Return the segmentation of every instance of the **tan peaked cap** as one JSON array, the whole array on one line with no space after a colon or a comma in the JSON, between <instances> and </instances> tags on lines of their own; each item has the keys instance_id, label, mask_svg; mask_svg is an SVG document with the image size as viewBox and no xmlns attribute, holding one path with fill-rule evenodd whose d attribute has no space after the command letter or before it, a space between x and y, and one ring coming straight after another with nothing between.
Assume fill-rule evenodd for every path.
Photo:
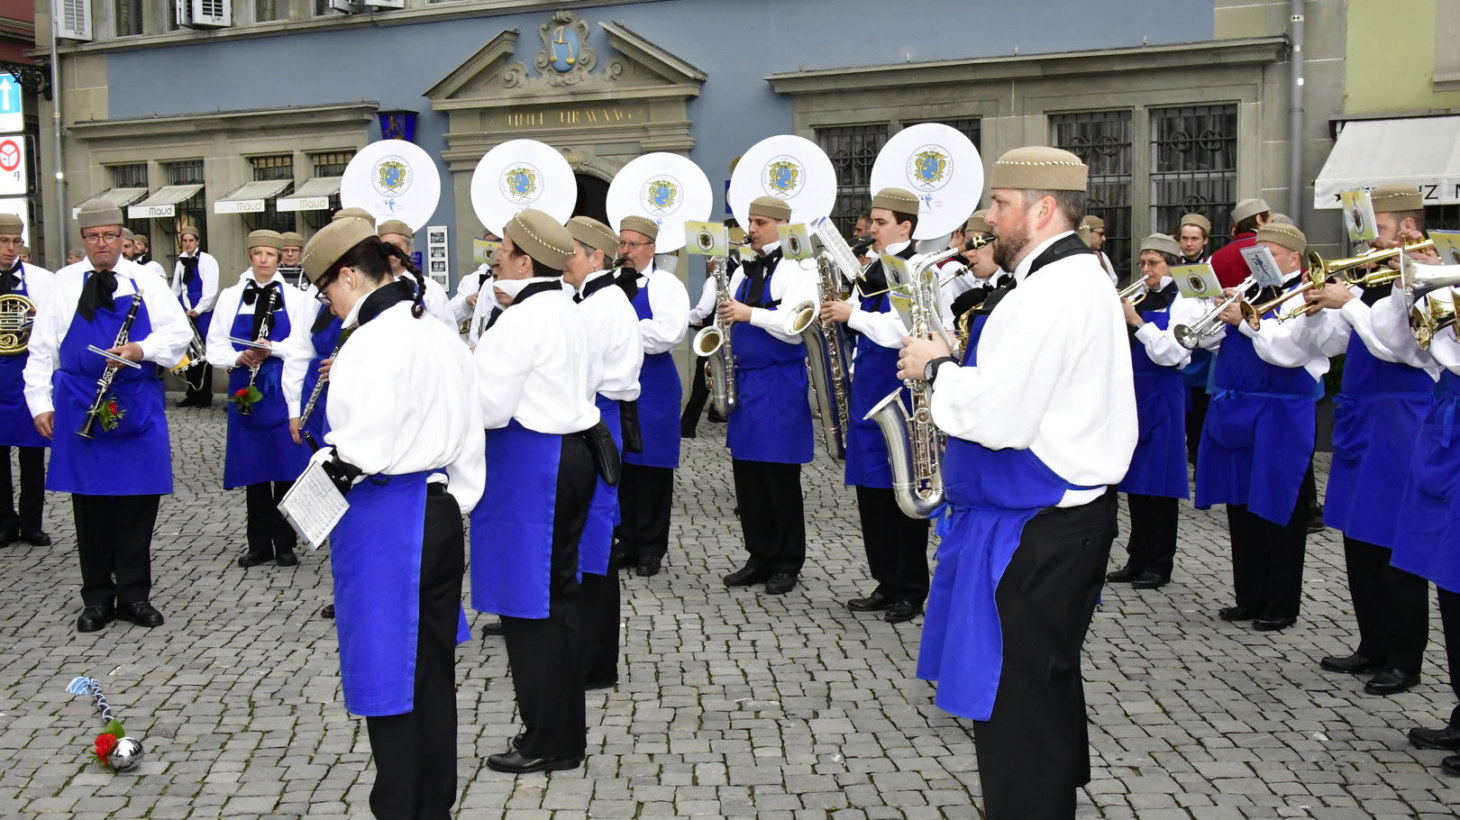
<instances>
[{"instance_id":1,"label":"tan peaked cap","mask_svg":"<svg viewBox=\"0 0 1460 820\"><path fill-rule=\"evenodd\" d=\"M334 264L359 243L376 235L372 221L348 216L342 219L337 217L315 234L304 248L301 264L304 273L312 284L318 285L320 279Z\"/></svg>"},{"instance_id":2,"label":"tan peaked cap","mask_svg":"<svg viewBox=\"0 0 1460 820\"><path fill-rule=\"evenodd\" d=\"M104 199L94 198L84 202L79 206L77 218L78 228L83 230L89 228L113 225L121 226L123 219L120 208Z\"/></svg>"},{"instance_id":3,"label":"tan peaked cap","mask_svg":"<svg viewBox=\"0 0 1460 820\"><path fill-rule=\"evenodd\" d=\"M1048 190L1087 191L1088 167L1073 153L1055 148L1039 146L1031 146L1011 150L1002 155L992 166L989 183L991 188L1022 190Z\"/></svg>"},{"instance_id":4,"label":"tan peaked cap","mask_svg":"<svg viewBox=\"0 0 1460 820\"><path fill-rule=\"evenodd\" d=\"M377 226L377 231L378 235L383 236L387 234L395 234L410 238L414 237L414 232L409 225L401 220L393 219L380 222Z\"/></svg>"},{"instance_id":5,"label":"tan peaked cap","mask_svg":"<svg viewBox=\"0 0 1460 820\"><path fill-rule=\"evenodd\" d=\"M566 227L572 239L586 246L590 251L601 251L607 260L611 261L618 247L618 238L606 224L587 216L575 216L568 221Z\"/></svg>"},{"instance_id":6,"label":"tan peaked cap","mask_svg":"<svg viewBox=\"0 0 1460 820\"><path fill-rule=\"evenodd\" d=\"M262 229L253 231L247 237L246 249L250 250L261 247L279 250L282 246L282 235L272 230Z\"/></svg>"},{"instance_id":7,"label":"tan peaked cap","mask_svg":"<svg viewBox=\"0 0 1460 820\"><path fill-rule=\"evenodd\" d=\"M987 209L976 211L967 219L964 228L965 233L975 232L993 235L993 230L986 220Z\"/></svg>"},{"instance_id":8,"label":"tan peaked cap","mask_svg":"<svg viewBox=\"0 0 1460 820\"><path fill-rule=\"evenodd\" d=\"M574 250L573 239L567 228L560 224L547 213L536 209L526 209L515 215L504 227L504 236L511 239L516 248L526 253L533 259L552 269L561 271Z\"/></svg>"},{"instance_id":9,"label":"tan peaked cap","mask_svg":"<svg viewBox=\"0 0 1460 820\"><path fill-rule=\"evenodd\" d=\"M305 243L304 237L300 234L292 231L288 231L281 234L282 247L303 247Z\"/></svg>"},{"instance_id":10,"label":"tan peaked cap","mask_svg":"<svg viewBox=\"0 0 1460 820\"><path fill-rule=\"evenodd\" d=\"M21 234L24 230L24 223L19 215L11 213L0 213L0 234L8 234L6 235Z\"/></svg>"},{"instance_id":11,"label":"tan peaked cap","mask_svg":"<svg viewBox=\"0 0 1460 820\"><path fill-rule=\"evenodd\" d=\"M178 233L179 238L180 238L190 235L196 239L201 240L201 234L198 228L193 225L189 225L180 229Z\"/></svg>"},{"instance_id":12,"label":"tan peaked cap","mask_svg":"<svg viewBox=\"0 0 1460 820\"><path fill-rule=\"evenodd\" d=\"M368 220L373 226L375 222L375 216L363 208L353 207L340 209L331 217L332 221L348 218L355 218Z\"/></svg>"},{"instance_id":13,"label":"tan peaked cap","mask_svg":"<svg viewBox=\"0 0 1460 820\"><path fill-rule=\"evenodd\" d=\"M1179 227L1184 227L1189 225L1199 227L1206 235L1210 236L1211 232L1211 223L1209 219L1202 214L1192 213L1182 215Z\"/></svg>"},{"instance_id":14,"label":"tan peaked cap","mask_svg":"<svg viewBox=\"0 0 1460 820\"><path fill-rule=\"evenodd\" d=\"M1271 208L1265 200L1260 198L1252 198L1239 201L1231 212L1232 223L1240 223L1245 220L1263 213L1271 212Z\"/></svg>"},{"instance_id":15,"label":"tan peaked cap","mask_svg":"<svg viewBox=\"0 0 1460 820\"><path fill-rule=\"evenodd\" d=\"M1388 184L1373 188L1370 195L1375 213L1386 213L1416 211L1424 210L1423 196L1417 187L1405 184Z\"/></svg>"},{"instance_id":16,"label":"tan peaked cap","mask_svg":"<svg viewBox=\"0 0 1460 820\"><path fill-rule=\"evenodd\" d=\"M1180 258L1182 254L1179 244L1167 234L1154 233L1143 239L1140 245L1140 251L1155 251Z\"/></svg>"},{"instance_id":17,"label":"tan peaked cap","mask_svg":"<svg viewBox=\"0 0 1460 820\"><path fill-rule=\"evenodd\" d=\"M761 216L779 221L791 219L792 209L786 201L776 197L767 195L756 198L748 206L748 216Z\"/></svg>"},{"instance_id":18,"label":"tan peaked cap","mask_svg":"<svg viewBox=\"0 0 1460 820\"><path fill-rule=\"evenodd\" d=\"M1277 223L1271 223L1263 226L1256 232L1256 242L1269 242L1300 253L1306 249L1307 245L1306 237L1301 230L1292 225Z\"/></svg>"},{"instance_id":19,"label":"tan peaked cap","mask_svg":"<svg viewBox=\"0 0 1460 820\"><path fill-rule=\"evenodd\" d=\"M631 231L639 233L645 236L652 242L656 241L660 226L654 221L644 216L632 215L622 218L620 225L620 231Z\"/></svg>"},{"instance_id":20,"label":"tan peaked cap","mask_svg":"<svg viewBox=\"0 0 1460 820\"><path fill-rule=\"evenodd\" d=\"M873 196L870 207L885 209L895 213L912 214L918 214L920 202L916 195L904 189L893 187L888 187L880 190Z\"/></svg>"}]
</instances>

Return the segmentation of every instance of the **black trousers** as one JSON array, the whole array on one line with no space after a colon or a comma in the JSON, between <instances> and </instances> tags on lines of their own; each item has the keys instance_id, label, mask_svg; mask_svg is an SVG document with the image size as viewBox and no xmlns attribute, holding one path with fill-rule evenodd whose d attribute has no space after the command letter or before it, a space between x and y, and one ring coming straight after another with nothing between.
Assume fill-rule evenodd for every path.
<instances>
[{"instance_id":1,"label":"black trousers","mask_svg":"<svg viewBox=\"0 0 1460 820\"><path fill-rule=\"evenodd\" d=\"M21 535L42 532L45 476L45 448L35 447L17 447L20 477L20 488L17 513L13 498L13 486L9 447L0 447L0 484L3 488L6 505L0 512L0 538L9 541L17 529Z\"/></svg>"},{"instance_id":2,"label":"black trousers","mask_svg":"<svg viewBox=\"0 0 1460 820\"><path fill-rule=\"evenodd\" d=\"M1437 586L1437 596L1446 645L1447 664L1450 684L1457 700L1457 705L1452 711L1449 723L1452 727L1460 728L1460 593L1453 592Z\"/></svg>"},{"instance_id":3,"label":"black trousers","mask_svg":"<svg viewBox=\"0 0 1460 820\"><path fill-rule=\"evenodd\" d=\"M674 482L674 469L651 467L624 463L619 489L619 500L621 523L614 529L620 560L631 564L644 557L656 557L661 560L667 554Z\"/></svg>"},{"instance_id":4,"label":"black trousers","mask_svg":"<svg viewBox=\"0 0 1460 820\"><path fill-rule=\"evenodd\" d=\"M998 586L996 596L1003 641L1003 668L991 719L974 723L977 758L987 820L1073 820L1076 809L1076 789L1090 781L1088 732L1081 669L1081 648L1092 618L1116 529L1116 494L1112 489L1100 499L1080 507L1044 510L1025 526L1019 545Z\"/></svg>"},{"instance_id":5,"label":"black trousers","mask_svg":"<svg viewBox=\"0 0 1460 820\"><path fill-rule=\"evenodd\" d=\"M73 494L72 500L82 581L81 595L84 605L112 609L117 602L132 603L149 600L151 587L150 544L160 501L160 495L104 496Z\"/></svg>"},{"instance_id":6,"label":"black trousers","mask_svg":"<svg viewBox=\"0 0 1460 820\"><path fill-rule=\"evenodd\" d=\"M579 633L581 637L581 658L584 683L589 686L605 686L615 684L618 679L620 608L620 591L619 574L611 565L606 576L585 573L581 575L579 609Z\"/></svg>"},{"instance_id":7,"label":"black trousers","mask_svg":"<svg viewBox=\"0 0 1460 820\"><path fill-rule=\"evenodd\" d=\"M201 367L201 375L194 369L189 370L185 375L186 388L185 399L190 402L212 402L212 385L214 373L214 369L211 364L204 363ZM189 316L189 320L196 329L196 320ZM200 384L199 389L192 386L196 383Z\"/></svg>"},{"instance_id":8,"label":"black trousers","mask_svg":"<svg viewBox=\"0 0 1460 820\"><path fill-rule=\"evenodd\" d=\"M419 588L419 622L412 711L398 715L365 719L378 774L369 800L372 813L383 820L430 820L449 818L457 794L456 749L456 692L454 676L455 644L465 563L464 532L459 507L442 485L428 485Z\"/></svg>"},{"instance_id":9,"label":"black trousers","mask_svg":"<svg viewBox=\"0 0 1460 820\"><path fill-rule=\"evenodd\" d=\"M1419 674L1428 636L1428 582L1423 578L1390 566L1391 549L1344 536L1344 550L1349 590L1360 637L1357 653L1371 659L1383 662L1385 666L1415 674Z\"/></svg>"},{"instance_id":10,"label":"black trousers","mask_svg":"<svg viewBox=\"0 0 1460 820\"><path fill-rule=\"evenodd\" d=\"M929 520L909 518L898 508L892 489L856 486L856 494L861 527L869 568L872 576L878 583L877 590L893 600L908 601L920 606L926 599L929 588L928 548Z\"/></svg>"},{"instance_id":11,"label":"black trousers","mask_svg":"<svg viewBox=\"0 0 1460 820\"><path fill-rule=\"evenodd\" d=\"M691 393L681 416L681 437L693 437L696 433L697 427L709 397L709 391L703 359L695 359L691 367Z\"/></svg>"},{"instance_id":12,"label":"black trousers","mask_svg":"<svg viewBox=\"0 0 1460 820\"><path fill-rule=\"evenodd\" d=\"M1205 418L1211 401L1211 396L1204 387L1188 388L1191 398L1191 409L1186 415L1186 437L1189 463L1195 464Z\"/></svg>"},{"instance_id":13,"label":"black trousers","mask_svg":"<svg viewBox=\"0 0 1460 820\"><path fill-rule=\"evenodd\" d=\"M1245 505L1228 505L1228 517L1231 542L1234 590L1237 607L1259 618L1295 618L1299 614L1306 544L1307 526L1316 494L1311 462L1302 483L1291 518L1285 525L1274 524L1251 513Z\"/></svg>"},{"instance_id":14,"label":"black trousers","mask_svg":"<svg viewBox=\"0 0 1460 820\"><path fill-rule=\"evenodd\" d=\"M1172 573L1177 542L1178 518L1178 499L1166 497L1132 494L1127 494L1131 525L1131 530L1127 545L1127 565L1138 573L1151 572L1169 579Z\"/></svg>"},{"instance_id":15,"label":"black trousers","mask_svg":"<svg viewBox=\"0 0 1460 820\"><path fill-rule=\"evenodd\" d=\"M549 617L540 620L502 616L503 630L518 708L525 729L519 751L528 758L569 758L583 755L586 746L585 703L578 630L580 591L577 575L579 563L578 545L595 485L595 469L590 451L579 435L564 435L557 481L551 551Z\"/></svg>"},{"instance_id":16,"label":"black trousers","mask_svg":"<svg viewBox=\"0 0 1460 820\"><path fill-rule=\"evenodd\" d=\"M749 553L748 566L770 573L784 572L798 575L805 561L806 541L800 464L732 460L732 470L744 540Z\"/></svg>"},{"instance_id":17,"label":"black trousers","mask_svg":"<svg viewBox=\"0 0 1460 820\"><path fill-rule=\"evenodd\" d=\"M293 485L293 481L258 482L246 486L246 503L248 554L256 558L271 559L280 554L292 553L297 543L297 534L277 508L278 503Z\"/></svg>"}]
</instances>

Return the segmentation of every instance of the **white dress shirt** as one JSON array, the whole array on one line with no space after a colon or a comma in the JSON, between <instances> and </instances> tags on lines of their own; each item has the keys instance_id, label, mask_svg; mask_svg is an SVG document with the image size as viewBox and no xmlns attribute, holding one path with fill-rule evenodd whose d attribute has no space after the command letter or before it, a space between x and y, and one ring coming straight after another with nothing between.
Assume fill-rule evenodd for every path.
<instances>
[{"instance_id":1,"label":"white dress shirt","mask_svg":"<svg viewBox=\"0 0 1460 820\"><path fill-rule=\"evenodd\" d=\"M1341 344L1333 353L1333 334L1329 332L1312 332L1316 329L1323 331L1325 323L1320 321L1310 328L1307 324L1310 320L1304 317L1280 322L1275 317L1261 321L1259 329L1254 331L1246 321L1239 322L1235 330L1253 340L1254 350L1263 361L1278 367L1294 368L1303 367L1315 381L1320 381L1330 368L1330 356L1342 352ZM1286 315L1302 304L1301 297L1294 297L1277 308L1277 315ZM1283 291L1287 292L1297 285L1301 272L1284 274ZM1226 332L1233 332L1230 325ZM1217 334L1218 339L1226 334Z\"/></svg>"},{"instance_id":2,"label":"white dress shirt","mask_svg":"<svg viewBox=\"0 0 1460 820\"><path fill-rule=\"evenodd\" d=\"M1436 334L1428 351L1420 349L1412 333L1409 321L1410 306L1403 293L1397 290L1374 304L1370 310L1370 329L1379 343L1399 362L1424 369L1437 379L1441 367L1460 373L1460 346L1455 345L1453 332L1446 330Z\"/></svg>"},{"instance_id":3,"label":"white dress shirt","mask_svg":"<svg viewBox=\"0 0 1460 820\"><path fill-rule=\"evenodd\" d=\"M1170 332L1169 328L1178 324L1190 325L1209 309L1206 300L1187 298L1178 293L1168 307L1168 330L1164 331L1148 321L1136 330L1134 336L1144 347L1147 356L1154 364L1165 367L1183 368L1189 364L1191 352L1177 343ZM1161 280L1159 290L1164 290L1172 280L1168 275ZM1140 305L1135 308L1140 313Z\"/></svg>"},{"instance_id":4,"label":"white dress shirt","mask_svg":"<svg viewBox=\"0 0 1460 820\"><path fill-rule=\"evenodd\" d=\"M651 263L648 270L640 273L636 283L641 291L647 289L647 296L653 317L639 320L639 325L645 356L670 351L683 341L687 333L690 307L687 289L681 281L672 273L660 270Z\"/></svg>"},{"instance_id":5,"label":"white dress shirt","mask_svg":"<svg viewBox=\"0 0 1460 820\"><path fill-rule=\"evenodd\" d=\"M643 349L638 327L637 314L622 288L614 284L601 288L577 304L578 312L589 342L590 360L589 381L596 392L611 400L634 401L640 395L639 375L643 362ZM578 291L579 295L589 283L612 274L608 271L598 271L587 276Z\"/></svg>"},{"instance_id":6,"label":"white dress shirt","mask_svg":"<svg viewBox=\"0 0 1460 820\"><path fill-rule=\"evenodd\" d=\"M764 330L781 341L793 344L801 341L801 337L788 331L787 325L792 309L807 301L819 312L819 281L814 262L810 260L793 260L781 258L769 280L767 293L763 295L763 300L780 302L777 310L752 306L750 324ZM747 279L743 265L730 280L729 288L733 299L740 294L741 285ZM778 242L765 245L761 251L762 256L769 255L779 246Z\"/></svg>"},{"instance_id":7,"label":"white dress shirt","mask_svg":"<svg viewBox=\"0 0 1460 820\"><path fill-rule=\"evenodd\" d=\"M269 283L279 283L284 301L284 308L290 323L290 331L286 339L272 345L269 355L284 362L280 380L290 419L301 415L301 392L308 366L314 355L310 330L316 314L317 303L310 295L290 285L276 274ZM240 275L239 281L219 294L205 343L208 363L217 368L228 370L235 368L240 354L229 339L237 315L253 316L263 296L257 297L254 305L242 304L242 296L249 284L256 283L255 273L251 269Z\"/></svg>"},{"instance_id":8,"label":"white dress shirt","mask_svg":"<svg viewBox=\"0 0 1460 820\"><path fill-rule=\"evenodd\" d=\"M49 270L29 263L21 263L16 273L21 283L11 292L18 292L22 287L26 292L26 297L36 306L37 314L42 304L49 299L53 279L55 274Z\"/></svg>"},{"instance_id":9,"label":"white dress shirt","mask_svg":"<svg viewBox=\"0 0 1460 820\"><path fill-rule=\"evenodd\" d=\"M95 267L84 259L55 272L43 302L39 304L28 347L29 356L24 371L26 401L33 417L54 410L52 399L52 375L59 365L59 348L71 326L86 277ZM145 337L129 339L141 347L144 360L170 370L179 363L192 339L192 330L185 314L171 293L165 280L146 269L120 258L114 270L118 284L112 298L119 299L141 290L151 329ZM97 356L97 376L101 375L105 361Z\"/></svg>"},{"instance_id":10,"label":"white dress shirt","mask_svg":"<svg viewBox=\"0 0 1460 820\"><path fill-rule=\"evenodd\" d=\"M937 371L931 408L935 424L948 434L994 449L1027 449L1069 483L1100 489L1068 491L1057 506L1066 507L1089 503L1125 477L1139 436L1130 349L1122 308L1106 274L1093 255L1082 254L1054 261L1029 277L1032 261L1065 233L1041 243L1026 256L1014 273L1017 285L1002 299L984 326L978 350L978 365L970 368L946 362Z\"/></svg>"},{"instance_id":11,"label":"white dress shirt","mask_svg":"<svg viewBox=\"0 0 1460 820\"><path fill-rule=\"evenodd\" d=\"M695 305L689 312L688 325L701 325L712 319L718 305L716 300L717 292L717 282L713 276L707 276L703 284L699 298Z\"/></svg>"},{"instance_id":12,"label":"white dress shirt","mask_svg":"<svg viewBox=\"0 0 1460 820\"><path fill-rule=\"evenodd\" d=\"M493 289L494 276L488 275L479 287L478 298L473 308L471 319L468 329L467 340L469 347L475 347L493 311L500 308Z\"/></svg>"},{"instance_id":13,"label":"white dress shirt","mask_svg":"<svg viewBox=\"0 0 1460 820\"><path fill-rule=\"evenodd\" d=\"M166 279L166 272L162 265L154 259L150 259L141 266L154 272L160 277Z\"/></svg>"},{"instance_id":14,"label":"white dress shirt","mask_svg":"<svg viewBox=\"0 0 1460 820\"><path fill-rule=\"evenodd\" d=\"M182 254L175 266L171 285L173 294L182 300L185 306L184 310L205 313L213 309L219 293L219 267L215 258L209 253L199 251L195 252L199 259L198 274L202 282L202 294L197 304L190 304L186 285L183 282L183 267L181 259L189 254Z\"/></svg>"},{"instance_id":15,"label":"white dress shirt","mask_svg":"<svg viewBox=\"0 0 1460 820\"><path fill-rule=\"evenodd\" d=\"M489 271L487 264L480 264L476 270L458 281L458 290L449 303L449 307L454 320L458 323L465 322L471 319L475 311L475 305L467 301L469 296L476 295L480 296L479 290L483 281L488 278L481 275Z\"/></svg>"},{"instance_id":16,"label":"white dress shirt","mask_svg":"<svg viewBox=\"0 0 1460 820\"><path fill-rule=\"evenodd\" d=\"M589 380L590 357L588 337L567 289L539 292L505 309L492 328L479 337L474 353L478 376L478 394L485 429L501 429L515 418L523 427L540 433L563 435L590 429L601 418L593 399L594 387ZM525 282L559 282L556 278L533 278Z\"/></svg>"},{"instance_id":17,"label":"white dress shirt","mask_svg":"<svg viewBox=\"0 0 1460 820\"><path fill-rule=\"evenodd\" d=\"M330 372L330 395L326 410L330 429L325 438L343 460L369 474L403 474L445 468L448 478L448 489L465 515L473 509L483 493L485 482L485 446L475 364L454 333L426 317L413 318L409 301L392 306L353 331L348 344L341 347ZM355 325L363 298L344 324Z\"/></svg>"}]
</instances>

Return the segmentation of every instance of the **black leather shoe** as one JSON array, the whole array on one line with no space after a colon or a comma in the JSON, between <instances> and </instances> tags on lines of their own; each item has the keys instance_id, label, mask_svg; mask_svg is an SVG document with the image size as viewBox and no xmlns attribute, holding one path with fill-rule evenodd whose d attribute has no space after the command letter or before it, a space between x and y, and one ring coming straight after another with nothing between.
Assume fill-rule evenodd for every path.
<instances>
[{"instance_id":1,"label":"black leather shoe","mask_svg":"<svg viewBox=\"0 0 1460 820\"><path fill-rule=\"evenodd\" d=\"M776 572L766 580L765 593L775 595L784 594L790 591L796 586L798 576L794 573L784 572Z\"/></svg>"},{"instance_id":2,"label":"black leather shoe","mask_svg":"<svg viewBox=\"0 0 1460 820\"><path fill-rule=\"evenodd\" d=\"M1163 576L1154 572L1147 571L1142 573L1132 581L1133 588L1140 589L1157 589L1167 584L1170 580L1169 576Z\"/></svg>"},{"instance_id":3,"label":"black leather shoe","mask_svg":"<svg viewBox=\"0 0 1460 820\"><path fill-rule=\"evenodd\" d=\"M681 430L681 438L688 439L692 439L697 438L696 432L692 430Z\"/></svg>"},{"instance_id":4,"label":"black leather shoe","mask_svg":"<svg viewBox=\"0 0 1460 820\"><path fill-rule=\"evenodd\" d=\"M42 547L51 546L53 542L52 538L43 531L38 530L21 535L21 539L33 546Z\"/></svg>"},{"instance_id":5,"label":"black leather shoe","mask_svg":"<svg viewBox=\"0 0 1460 820\"><path fill-rule=\"evenodd\" d=\"M1446 773L1452 775L1460 775L1460 755L1452 755L1442 759L1440 766L1441 770Z\"/></svg>"},{"instance_id":6,"label":"black leather shoe","mask_svg":"<svg viewBox=\"0 0 1460 820\"><path fill-rule=\"evenodd\" d=\"M1320 662L1320 667L1327 671L1352 674L1375 674L1383 668L1382 663L1359 653L1355 653L1345 657L1332 656L1324 657Z\"/></svg>"},{"instance_id":7,"label":"black leather shoe","mask_svg":"<svg viewBox=\"0 0 1460 820\"><path fill-rule=\"evenodd\" d=\"M881 611L886 609L894 603L892 599L879 590L875 590L872 594L863 598L856 598L848 600L846 605L849 610L856 612Z\"/></svg>"},{"instance_id":8,"label":"black leather shoe","mask_svg":"<svg viewBox=\"0 0 1460 820\"><path fill-rule=\"evenodd\" d=\"M139 601L128 603L120 603L117 612L117 617L143 627L152 628L160 626L164 623L163 615L147 601Z\"/></svg>"},{"instance_id":9,"label":"black leather shoe","mask_svg":"<svg viewBox=\"0 0 1460 820\"><path fill-rule=\"evenodd\" d=\"M500 636L504 634L503 626L501 620L491 621L485 623L482 628L482 634L484 639L490 636Z\"/></svg>"},{"instance_id":10,"label":"black leather shoe","mask_svg":"<svg viewBox=\"0 0 1460 820\"><path fill-rule=\"evenodd\" d=\"M545 771L554 771L575 769L582 765L583 757L579 756L567 758L529 758L522 755L520 751L515 749L509 752L491 755L487 759L487 766L496 771L517 774Z\"/></svg>"},{"instance_id":11,"label":"black leather shoe","mask_svg":"<svg viewBox=\"0 0 1460 820\"><path fill-rule=\"evenodd\" d=\"M636 575L640 577L651 577L657 575L661 570L661 558L650 556L640 557L635 570Z\"/></svg>"},{"instance_id":12,"label":"black leather shoe","mask_svg":"<svg viewBox=\"0 0 1460 820\"><path fill-rule=\"evenodd\" d=\"M278 551L276 558L276 562L279 567L289 567L297 565L299 562L296 554L291 551Z\"/></svg>"},{"instance_id":13,"label":"black leather shoe","mask_svg":"<svg viewBox=\"0 0 1460 820\"><path fill-rule=\"evenodd\" d=\"M257 555L253 553L246 553L237 559L237 565L242 568L248 568L260 565L271 559L267 556Z\"/></svg>"},{"instance_id":14,"label":"black leather shoe","mask_svg":"<svg viewBox=\"0 0 1460 820\"><path fill-rule=\"evenodd\" d=\"M1420 678L1418 674L1411 673L1395 668L1386 668L1365 684L1364 689L1367 694L1384 696L1398 694L1409 690L1419 682Z\"/></svg>"},{"instance_id":15,"label":"black leather shoe","mask_svg":"<svg viewBox=\"0 0 1460 820\"><path fill-rule=\"evenodd\" d=\"M319 614L321 618L330 619L335 619L335 606L331 604L325 606L321 609Z\"/></svg>"},{"instance_id":16,"label":"black leather shoe","mask_svg":"<svg viewBox=\"0 0 1460 820\"><path fill-rule=\"evenodd\" d=\"M769 573L763 570L751 567L748 565L723 577L724 585L732 587L752 585L764 581L769 577Z\"/></svg>"},{"instance_id":17,"label":"black leather shoe","mask_svg":"<svg viewBox=\"0 0 1460 820\"><path fill-rule=\"evenodd\" d=\"M1139 569L1129 564L1118 570L1110 572L1105 575L1106 582L1119 583L1130 582L1134 580L1141 574Z\"/></svg>"},{"instance_id":18,"label":"black leather shoe","mask_svg":"<svg viewBox=\"0 0 1460 820\"><path fill-rule=\"evenodd\" d=\"M707 414L707 420L712 423L727 423L727 418L715 412L712 411Z\"/></svg>"},{"instance_id":19,"label":"black leather shoe","mask_svg":"<svg viewBox=\"0 0 1460 820\"><path fill-rule=\"evenodd\" d=\"M883 618L890 623L899 623L911 620L923 612L921 606L910 601L896 601L888 606Z\"/></svg>"},{"instance_id":20,"label":"black leather shoe","mask_svg":"<svg viewBox=\"0 0 1460 820\"><path fill-rule=\"evenodd\" d=\"M184 408L197 406L196 401L191 398L186 397L177 401L175 407Z\"/></svg>"},{"instance_id":21,"label":"black leather shoe","mask_svg":"<svg viewBox=\"0 0 1460 820\"><path fill-rule=\"evenodd\" d=\"M77 632L87 633L97 631L116 618L114 610L100 606L85 606L77 622Z\"/></svg>"},{"instance_id":22,"label":"black leather shoe","mask_svg":"<svg viewBox=\"0 0 1460 820\"><path fill-rule=\"evenodd\" d=\"M1220 609L1218 613L1219 617L1225 621L1244 621L1251 620L1256 617L1255 613L1237 606L1233 606Z\"/></svg>"},{"instance_id":23,"label":"black leather shoe","mask_svg":"<svg viewBox=\"0 0 1460 820\"><path fill-rule=\"evenodd\" d=\"M1420 727L1412 728L1408 733L1408 738L1414 745L1422 748L1453 751L1460 751L1460 727L1448 726L1438 729L1431 729Z\"/></svg>"},{"instance_id":24,"label":"black leather shoe","mask_svg":"<svg viewBox=\"0 0 1460 820\"><path fill-rule=\"evenodd\" d=\"M1276 631L1284 629L1293 625L1296 623L1296 617L1262 617L1256 618L1253 622L1253 628L1258 631Z\"/></svg>"},{"instance_id":25,"label":"black leather shoe","mask_svg":"<svg viewBox=\"0 0 1460 820\"><path fill-rule=\"evenodd\" d=\"M584 686L585 691L589 691L607 689L612 689L616 687L618 682L617 678L605 681L585 681Z\"/></svg>"}]
</instances>

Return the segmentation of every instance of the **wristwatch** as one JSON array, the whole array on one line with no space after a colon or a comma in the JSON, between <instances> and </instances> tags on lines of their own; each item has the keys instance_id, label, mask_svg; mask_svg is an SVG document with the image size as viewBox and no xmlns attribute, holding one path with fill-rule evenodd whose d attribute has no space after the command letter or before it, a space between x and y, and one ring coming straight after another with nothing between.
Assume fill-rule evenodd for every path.
<instances>
[{"instance_id":1,"label":"wristwatch","mask_svg":"<svg viewBox=\"0 0 1460 820\"><path fill-rule=\"evenodd\" d=\"M945 363L950 362L957 362L952 356L944 356L932 360L925 366L924 375L924 381L931 385L934 381L940 366Z\"/></svg>"}]
</instances>

